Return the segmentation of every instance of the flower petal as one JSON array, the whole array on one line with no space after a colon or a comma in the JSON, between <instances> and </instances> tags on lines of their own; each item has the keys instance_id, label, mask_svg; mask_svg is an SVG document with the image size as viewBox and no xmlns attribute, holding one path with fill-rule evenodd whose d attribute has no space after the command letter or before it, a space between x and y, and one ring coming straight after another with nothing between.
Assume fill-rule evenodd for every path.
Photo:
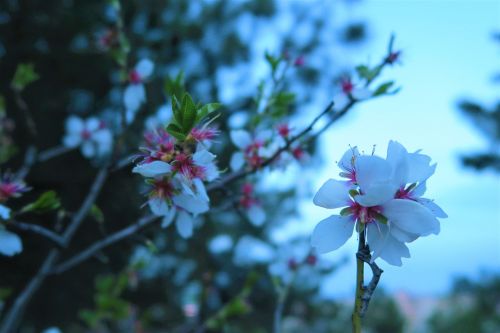
<instances>
[{"instance_id":1,"label":"flower petal","mask_svg":"<svg viewBox=\"0 0 500 333\"><path fill-rule=\"evenodd\" d=\"M241 149L245 149L247 147L252 143L252 139L250 135L247 131L241 130L231 130L230 135L231 139L235 146Z\"/></svg>"},{"instance_id":2,"label":"flower petal","mask_svg":"<svg viewBox=\"0 0 500 333\"><path fill-rule=\"evenodd\" d=\"M246 214L250 222L255 226L261 226L265 222L266 216L265 212L260 205L252 205L246 212Z\"/></svg>"},{"instance_id":3,"label":"flower petal","mask_svg":"<svg viewBox=\"0 0 500 333\"><path fill-rule=\"evenodd\" d=\"M350 187L348 182L329 179L320 188L316 194L313 199L314 204L321 207L330 209L344 207L348 206L350 204L350 200L348 192Z\"/></svg>"},{"instance_id":4,"label":"flower petal","mask_svg":"<svg viewBox=\"0 0 500 333\"><path fill-rule=\"evenodd\" d=\"M386 182L391 179L391 175L392 169L390 164L385 160L377 156L371 155L362 155L354 159L354 163L356 172L356 180L360 187L363 193L373 184L377 184L381 183Z\"/></svg>"},{"instance_id":5,"label":"flower petal","mask_svg":"<svg viewBox=\"0 0 500 333\"><path fill-rule=\"evenodd\" d=\"M366 207L371 207L381 205L388 201L393 200L396 190L393 182L387 181L385 182L377 183L373 183L366 191L366 192L360 195L356 195L354 198L356 202Z\"/></svg>"},{"instance_id":6,"label":"flower petal","mask_svg":"<svg viewBox=\"0 0 500 333\"><path fill-rule=\"evenodd\" d=\"M70 116L66 121L66 132L69 133L80 135L84 128L84 121L80 118L76 116Z\"/></svg>"},{"instance_id":7,"label":"flower petal","mask_svg":"<svg viewBox=\"0 0 500 333\"><path fill-rule=\"evenodd\" d=\"M335 95L333 99L334 107L333 105L334 110L338 111L343 109L347 106L350 101L349 97L345 94L344 93L340 93L336 95Z\"/></svg>"},{"instance_id":8,"label":"flower petal","mask_svg":"<svg viewBox=\"0 0 500 333\"><path fill-rule=\"evenodd\" d=\"M145 99L145 90L143 84L131 84L126 87L124 94L124 104L127 110L129 110L132 112L138 110Z\"/></svg>"},{"instance_id":9,"label":"flower petal","mask_svg":"<svg viewBox=\"0 0 500 333\"><path fill-rule=\"evenodd\" d=\"M154 63L149 59L143 59L139 61L135 67L135 70L139 75L142 81L143 80L149 77L153 73L154 67Z\"/></svg>"},{"instance_id":10,"label":"flower petal","mask_svg":"<svg viewBox=\"0 0 500 333\"><path fill-rule=\"evenodd\" d=\"M382 214L387 217L390 224L394 224L402 230L419 236L425 236L431 234L431 233L438 234L440 230L440 226L439 222L433 214L425 207L415 201L402 199L395 199L385 203L382 207Z\"/></svg>"},{"instance_id":11,"label":"flower petal","mask_svg":"<svg viewBox=\"0 0 500 333\"><path fill-rule=\"evenodd\" d=\"M408 159L408 152L399 142L391 140L388 145L387 153L387 157L386 159L392 168L392 178L396 185L400 187L405 186L408 182L409 171L410 167Z\"/></svg>"},{"instance_id":12,"label":"flower petal","mask_svg":"<svg viewBox=\"0 0 500 333\"><path fill-rule=\"evenodd\" d=\"M172 167L171 166L171 165L165 162L161 161L152 161L154 162L140 164L136 166L132 169L132 172L141 174L142 176L147 177L156 177L165 175L171 172Z\"/></svg>"},{"instance_id":13,"label":"flower petal","mask_svg":"<svg viewBox=\"0 0 500 333\"><path fill-rule=\"evenodd\" d=\"M174 204L178 206L195 215L203 213L209 211L209 206L208 202L197 197L190 195L184 194L180 194L173 197Z\"/></svg>"},{"instance_id":14,"label":"flower petal","mask_svg":"<svg viewBox=\"0 0 500 333\"><path fill-rule=\"evenodd\" d=\"M421 182L426 180L434 174L436 168L436 164L430 165L431 159L429 156L423 154L415 153L411 153L407 155L409 166L409 172L407 182L410 183Z\"/></svg>"},{"instance_id":15,"label":"flower petal","mask_svg":"<svg viewBox=\"0 0 500 333\"><path fill-rule=\"evenodd\" d=\"M21 239L15 234L8 231L4 229L0 229L0 254L7 256L12 256L19 253L23 250Z\"/></svg>"},{"instance_id":16,"label":"flower petal","mask_svg":"<svg viewBox=\"0 0 500 333\"><path fill-rule=\"evenodd\" d=\"M4 220L6 220L10 218L10 214L11 210L7 206L0 204L0 218Z\"/></svg>"},{"instance_id":17,"label":"flower petal","mask_svg":"<svg viewBox=\"0 0 500 333\"><path fill-rule=\"evenodd\" d=\"M372 261L373 261L378 257L380 257L388 263L397 266L401 266L402 262L401 258L404 257L409 258L410 254L408 249L404 243L397 240L388 232L388 226L381 224L369 223L367 232L368 242L371 250L373 250Z\"/></svg>"},{"instance_id":18,"label":"flower petal","mask_svg":"<svg viewBox=\"0 0 500 333\"><path fill-rule=\"evenodd\" d=\"M349 172L354 169L354 161L360 154L356 146L348 149L343 155L341 159L338 163L339 168L340 168L344 171Z\"/></svg>"},{"instance_id":19,"label":"flower petal","mask_svg":"<svg viewBox=\"0 0 500 333\"><path fill-rule=\"evenodd\" d=\"M245 163L244 154L241 152L236 152L231 156L230 165L230 166L233 171L237 171L241 169Z\"/></svg>"},{"instance_id":20,"label":"flower petal","mask_svg":"<svg viewBox=\"0 0 500 333\"><path fill-rule=\"evenodd\" d=\"M101 123L100 120L95 117L91 117L87 119L85 123L85 129L90 132L93 132L98 130L100 126Z\"/></svg>"},{"instance_id":21,"label":"flower petal","mask_svg":"<svg viewBox=\"0 0 500 333\"><path fill-rule=\"evenodd\" d=\"M169 214L170 209L168 203L164 199L156 197L149 199L148 204L150 208L153 213L154 214L158 216L164 216Z\"/></svg>"},{"instance_id":22,"label":"flower petal","mask_svg":"<svg viewBox=\"0 0 500 333\"><path fill-rule=\"evenodd\" d=\"M161 227L164 228L168 227L172 222L175 216L176 211L177 211L175 207L172 207L168 212L163 218L162 220Z\"/></svg>"},{"instance_id":23,"label":"flower petal","mask_svg":"<svg viewBox=\"0 0 500 333\"><path fill-rule=\"evenodd\" d=\"M82 144L81 149L82 154L86 157L89 158L93 157L95 155L96 151L95 143L89 140L87 140Z\"/></svg>"},{"instance_id":24,"label":"flower petal","mask_svg":"<svg viewBox=\"0 0 500 333\"><path fill-rule=\"evenodd\" d=\"M311 240L311 245L320 253L324 253L336 250L346 242L351 237L355 223L348 217L344 217L336 215L333 215L319 222L314 229Z\"/></svg>"},{"instance_id":25,"label":"flower petal","mask_svg":"<svg viewBox=\"0 0 500 333\"><path fill-rule=\"evenodd\" d=\"M372 92L368 89L364 88L356 88L354 89L353 89L352 93L351 93L354 99L355 98L357 100L363 100L368 98L372 96Z\"/></svg>"},{"instance_id":26,"label":"flower petal","mask_svg":"<svg viewBox=\"0 0 500 333\"><path fill-rule=\"evenodd\" d=\"M177 217L176 222L176 227L179 234L184 238L188 238L192 236L193 232L194 222L194 218L186 212L184 211L180 211Z\"/></svg>"},{"instance_id":27,"label":"flower petal","mask_svg":"<svg viewBox=\"0 0 500 333\"><path fill-rule=\"evenodd\" d=\"M419 198L417 201L432 212L436 217L441 218L447 218L448 216L442 209L442 208L435 203L434 200L429 199L425 198Z\"/></svg>"}]
</instances>

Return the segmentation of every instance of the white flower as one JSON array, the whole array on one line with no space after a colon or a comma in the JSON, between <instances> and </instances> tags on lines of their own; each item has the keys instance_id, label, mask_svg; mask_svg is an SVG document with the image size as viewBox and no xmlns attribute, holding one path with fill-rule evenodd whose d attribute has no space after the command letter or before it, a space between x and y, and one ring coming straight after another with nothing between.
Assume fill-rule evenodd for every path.
<instances>
[{"instance_id":1,"label":"white flower","mask_svg":"<svg viewBox=\"0 0 500 333\"><path fill-rule=\"evenodd\" d=\"M251 134L244 130L231 130L230 135L231 139L235 146L241 150L233 154L230 161L230 166L232 170L236 171L242 168L246 163L253 168L258 167L263 163L265 159L270 158L279 148L279 143L271 141L272 135L272 131L268 130L264 130L257 132L255 136L249 135Z\"/></svg>"},{"instance_id":2,"label":"white flower","mask_svg":"<svg viewBox=\"0 0 500 333\"><path fill-rule=\"evenodd\" d=\"M312 245L321 253L332 251L343 245L352 234L355 223L361 228L366 227L369 247L373 252L373 259L380 257L392 265L402 265L401 257L410 257L409 250L404 243L414 241L417 237L440 233L440 226L436 216L445 215L441 210L437 213L433 212L409 194L412 189L418 189L417 193L421 193L425 186L423 182L434 172L435 166L429 166L430 158L420 154L408 154L400 144L390 141L387 160L371 155L360 155L356 148L348 150L339 163L343 171L341 175L348 181L329 180L319 189L313 200L316 205L329 209L342 208L341 215L333 215L320 222L314 230L312 237ZM411 181L412 185L406 186L406 181Z\"/></svg>"},{"instance_id":3,"label":"white flower","mask_svg":"<svg viewBox=\"0 0 500 333\"><path fill-rule=\"evenodd\" d=\"M134 68L129 74L129 80L130 84L126 87L124 92L123 99L126 111L126 119L127 123L131 123L134 119L137 111L146 100L146 96L144 82L152 75L154 68L154 64L151 60L147 59L143 59L138 62Z\"/></svg>"},{"instance_id":4,"label":"white flower","mask_svg":"<svg viewBox=\"0 0 500 333\"><path fill-rule=\"evenodd\" d=\"M86 120L84 120L76 116L70 116L66 122L66 134L63 140L64 146L71 148L75 148L80 146L83 155L88 158L105 156L111 152L113 138L110 130L106 127L104 123L95 117L91 117Z\"/></svg>"},{"instance_id":5,"label":"white flower","mask_svg":"<svg viewBox=\"0 0 500 333\"><path fill-rule=\"evenodd\" d=\"M349 78L345 78L341 80L341 92L335 96L334 96L333 100L334 104L334 110L340 111L346 107L351 101L351 99L358 100L363 100L369 98L372 94L368 89L354 85Z\"/></svg>"},{"instance_id":6,"label":"white flower","mask_svg":"<svg viewBox=\"0 0 500 333\"><path fill-rule=\"evenodd\" d=\"M46 329L41 333L62 333L62 332L59 328L55 327L51 327Z\"/></svg>"},{"instance_id":7,"label":"white flower","mask_svg":"<svg viewBox=\"0 0 500 333\"><path fill-rule=\"evenodd\" d=\"M0 225L0 254L7 256L12 256L21 252L22 252L23 248L21 239L15 234L6 230Z\"/></svg>"}]
</instances>

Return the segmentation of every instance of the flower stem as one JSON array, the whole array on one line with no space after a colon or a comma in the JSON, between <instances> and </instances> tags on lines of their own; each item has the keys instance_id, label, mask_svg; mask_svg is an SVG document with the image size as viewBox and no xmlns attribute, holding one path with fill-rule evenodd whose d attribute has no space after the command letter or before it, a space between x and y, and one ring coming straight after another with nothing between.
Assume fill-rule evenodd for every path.
<instances>
[{"instance_id":1,"label":"flower stem","mask_svg":"<svg viewBox=\"0 0 500 333\"><path fill-rule=\"evenodd\" d=\"M363 303L362 298L364 291L363 287L364 279L364 263L361 259L357 257L356 287L355 302L353 311L352 316L352 333L361 333L362 322L361 321L361 308ZM358 252L362 251L366 245L365 242L365 232L364 230L359 233Z\"/></svg>"}]
</instances>

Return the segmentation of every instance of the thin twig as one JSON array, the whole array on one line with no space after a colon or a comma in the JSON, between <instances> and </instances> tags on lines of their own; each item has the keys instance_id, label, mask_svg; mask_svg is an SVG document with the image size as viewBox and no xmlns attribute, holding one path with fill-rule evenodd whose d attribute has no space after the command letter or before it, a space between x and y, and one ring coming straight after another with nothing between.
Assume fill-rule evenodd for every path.
<instances>
[{"instance_id":1,"label":"thin twig","mask_svg":"<svg viewBox=\"0 0 500 333\"><path fill-rule=\"evenodd\" d=\"M369 265L372 271L372 277L368 285L363 287L362 302L359 315L362 317L364 316L368 308L369 303L378 284L383 271L375 262L371 260L370 250L367 244L365 248L358 252L356 255L358 259Z\"/></svg>"},{"instance_id":2,"label":"thin twig","mask_svg":"<svg viewBox=\"0 0 500 333\"><path fill-rule=\"evenodd\" d=\"M38 162L44 162L53 158L74 150L76 148L65 147L67 146L61 145L60 146L56 146L40 152L39 153L36 160Z\"/></svg>"},{"instance_id":3,"label":"thin twig","mask_svg":"<svg viewBox=\"0 0 500 333\"><path fill-rule=\"evenodd\" d=\"M38 271L28 284L15 299L11 307L5 315L1 324L0 333L10 333L15 332L27 304L40 287L47 276L59 258L61 253L59 249L55 248L51 250ZM84 201L77 212L73 217L68 227L63 234L63 245L68 246L72 238L83 220L92 206L98 195L107 177L108 171L107 165L99 171Z\"/></svg>"},{"instance_id":4,"label":"thin twig","mask_svg":"<svg viewBox=\"0 0 500 333\"><path fill-rule=\"evenodd\" d=\"M82 251L60 264L53 268L50 274L60 274L70 269L86 260L104 248L116 243L135 234L140 230L157 221L158 217L154 215L148 215L141 218L138 222L112 234L96 242Z\"/></svg>"},{"instance_id":5,"label":"thin twig","mask_svg":"<svg viewBox=\"0 0 500 333\"><path fill-rule=\"evenodd\" d=\"M64 241L62 237L56 233L46 228L39 225L28 223L12 220L7 224L8 226L18 230L31 232L44 237L48 239L60 247L64 247Z\"/></svg>"}]
</instances>

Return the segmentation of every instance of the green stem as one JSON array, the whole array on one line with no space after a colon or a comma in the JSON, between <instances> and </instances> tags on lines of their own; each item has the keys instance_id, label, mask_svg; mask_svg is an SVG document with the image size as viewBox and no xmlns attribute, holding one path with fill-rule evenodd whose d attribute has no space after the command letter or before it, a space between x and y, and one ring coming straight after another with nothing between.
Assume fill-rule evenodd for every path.
<instances>
[{"instance_id":1,"label":"green stem","mask_svg":"<svg viewBox=\"0 0 500 333\"><path fill-rule=\"evenodd\" d=\"M352 316L352 333L361 333L361 329L362 325L361 316L362 298L364 291L363 287L364 279L364 263L361 259L357 258L356 287L355 302L353 311ZM365 247L365 234L364 230L359 233L358 253Z\"/></svg>"}]
</instances>

